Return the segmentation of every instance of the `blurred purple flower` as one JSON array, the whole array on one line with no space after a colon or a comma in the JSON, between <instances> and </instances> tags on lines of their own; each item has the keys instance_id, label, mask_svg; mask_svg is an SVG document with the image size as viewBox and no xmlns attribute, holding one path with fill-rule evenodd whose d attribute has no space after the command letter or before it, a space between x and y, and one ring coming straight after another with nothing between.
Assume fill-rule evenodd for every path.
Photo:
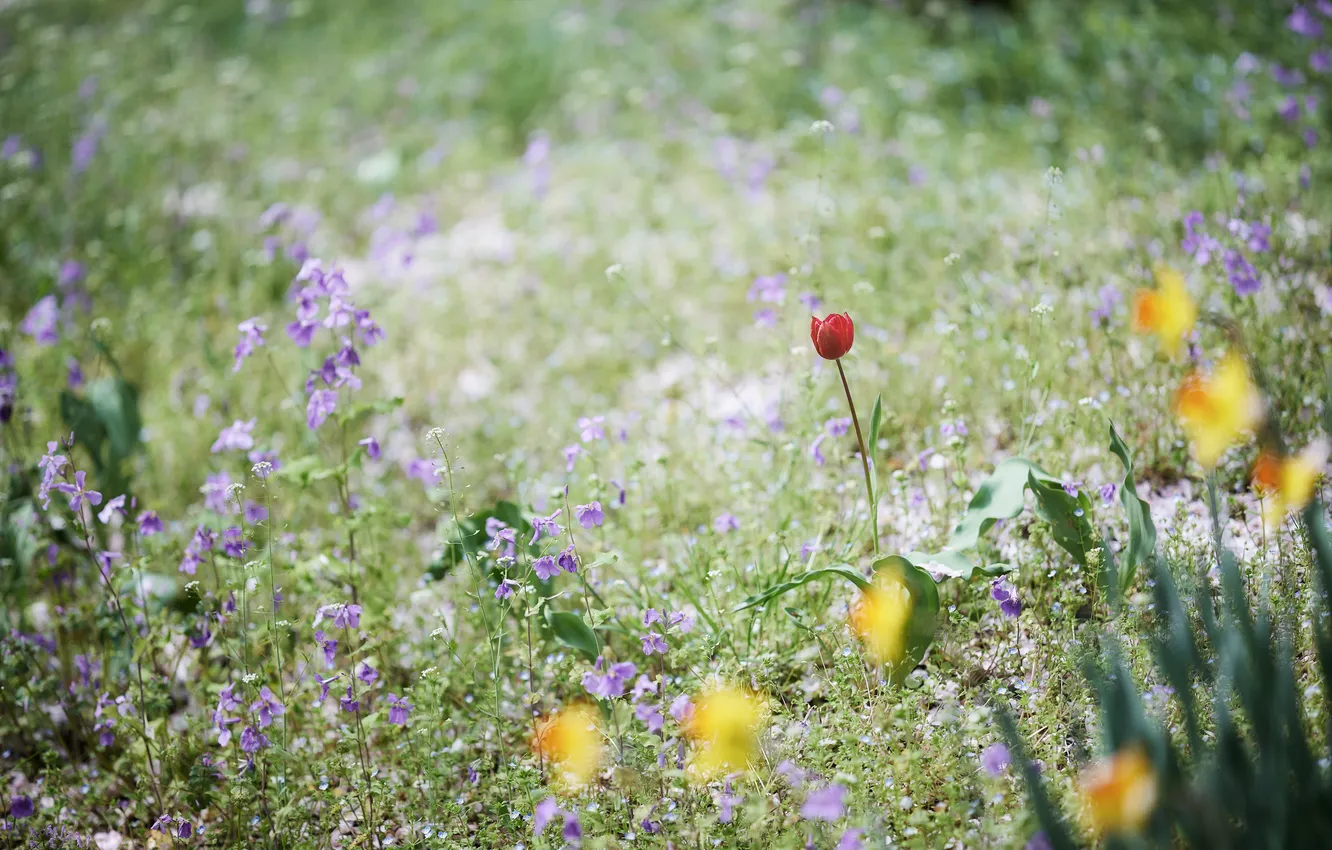
<instances>
[{"instance_id":1,"label":"blurred purple flower","mask_svg":"<svg viewBox=\"0 0 1332 850\"><path fill-rule=\"evenodd\" d=\"M1099 494L1102 500L1106 504L1110 504L1114 501L1117 491L1117 485L1112 482L1100 486Z\"/></svg>"},{"instance_id":2,"label":"blurred purple flower","mask_svg":"<svg viewBox=\"0 0 1332 850\"><path fill-rule=\"evenodd\" d=\"M1009 749L1002 743L994 743L985 748L980 755L980 763L983 770L991 777L997 777L1002 775L1011 763Z\"/></svg>"},{"instance_id":3,"label":"blurred purple flower","mask_svg":"<svg viewBox=\"0 0 1332 850\"><path fill-rule=\"evenodd\" d=\"M1286 24L1289 29L1297 34L1313 40L1321 38L1323 31L1323 24L1304 5L1297 5L1286 19Z\"/></svg>"},{"instance_id":4,"label":"blurred purple flower","mask_svg":"<svg viewBox=\"0 0 1332 850\"><path fill-rule=\"evenodd\" d=\"M1224 255L1223 262L1229 281L1237 295L1242 297L1254 294L1260 289L1261 284L1257 276L1257 271L1252 265L1238 250L1228 249Z\"/></svg>"},{"instance_id":5,"label":"blurred purple flower","mask_svg":"<svg viewBox=\"0 0 1332 850\"><path fill-rule=\"evenodd\" d=\"M39 300L26 314L20 325L20 331L32 337L38 346L47 346L54 345L59 339L59 334L57 329L58 317L58 309L56 297L52 295L47 295Z\"/></svg>"},{"instance_id":6,"label":"blurred purple flower","mask_svg":"<svg viewBox=\"0 0 1332 850\"><path fill-rule=\"evenodd\" d=\"M137 520L139 534L144 537L149 537L163 532L164 526L156 511L144 511L138 515Z\"/></svg>"},{"instance_id":7,"label":"blurred purple flower","mask_svg":"<svg viewBox=\"0 0 1332 850\"><path fill-rule=\"evenodd\" d=\"M307 406L307 425L312 430L318 429L335 410L337 405L338 396L336 391L320 389L311 393Z\"/></svg>"},{"instance_id":8,"label":"blurred purple flower","mask_svg":"<svg viewBox=\"0 0 1332 850\"><path fill-rule=\"evenodd\" d=\"M718 534L726 534L732 531L739 530L741 526L739 520L732 514L728 512L723 512L716 517L713 522L713 529Z\"/></svg>"},{"instance_id":9,"label":"blurred purple flower","mask_svg":"<svg viewBox=\"0 0 1332 850\"><path fill-rule=\"evenodd\" d=\"M232 425L223 429L211 447L210 452L215 453L235 450L248 451L254 447L254 441L251 433L256 424L257 420L253 418L247 421L235 420Z\"/></svg>"},{"instance_id":10,"label":"blurred purple flower","mask_svg":"<svg viewBox=\"0 0 1332 850\"><path fill-rule=\"evenodd\" d=\"M641 637L642 649L645 655L650 656L655 653L665 655L668 650L668 646L661 633L653 632L649 632Z\"/></svg>"},{"instance_id":11,"label":"blurred purple flower","mask_svg":"<svg viewBox=\"0 0 1332 850\"><path fill-rule=\"evenodd\" d=\"M831 784L822 788L810 791L801 809L801 816L807 819L833 822L840 819L845 813L845 798L848 790L843 786L838 784Z\"/></svg>"},{"instance_id":12,"label":"blurred purple flower","mask_svg":"<svg viewBox=\"0 0 1332 850\"><path fill-rule=\"evenodd\" d=\"M358 445L365 449L366 454L369 459L373 461L378 461L381 457L381 449L376 439L372 436L368 436L358 441Z\"/></svg>"}]
</instances>

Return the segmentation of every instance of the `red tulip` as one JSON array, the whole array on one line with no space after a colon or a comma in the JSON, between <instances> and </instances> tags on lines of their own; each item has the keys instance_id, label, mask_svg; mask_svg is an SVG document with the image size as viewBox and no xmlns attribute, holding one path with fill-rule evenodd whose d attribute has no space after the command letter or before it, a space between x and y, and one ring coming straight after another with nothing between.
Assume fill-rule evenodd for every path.
<instances>
[{"instance_id":1,"label":"red tulip","mask_svg":"<svg viewBox=\"0 0 1332 850\"><path fill-rule=\"evenodd\" d=\"M854 324L848 313L832 314L822 320L816 317L811 316L811 338L817 353L824 359L837 360L843 356L852 348L854 337Z\"/></svg>"}]
</instances>

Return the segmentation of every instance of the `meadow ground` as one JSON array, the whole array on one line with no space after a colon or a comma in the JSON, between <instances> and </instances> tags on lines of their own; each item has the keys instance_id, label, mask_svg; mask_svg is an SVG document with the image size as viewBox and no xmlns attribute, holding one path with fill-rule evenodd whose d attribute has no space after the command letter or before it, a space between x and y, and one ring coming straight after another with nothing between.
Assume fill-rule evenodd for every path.
<instances>
[{"instance_id":1,"label":"meadow ground","mask_svg":"<svg viewBox=\"0 0 1332 850\"><path fill-rule=\"evenodd\" d=\"M1105 825L1078 815L1080 771L1103 754L1101 702L1083 672L1112 635L1161 729L1182 735L1179 697L1153 662L1154 561L1187 589L1217 582L1220 551L1235 553L1252 597L1270 596L1293 624L1293 669L1315 739L1327 712L1314 644L1325 604L1316 589L1295 472L1320 473L1332 291L1328 277L1327 6L1164 10L1103 0L1070 15L1062 4L775 2L576 3L18 0L0 11L0 567L0 762L6 774L4 834L18 846L168 847L1047 847L997 716L1010 711L1051 793L1087 842ZM845 312L854 320L854 346L838 361L816 353L809 317ZM1240 350L1263 400L1186 377L1221 374ZM1268 478L1258 450L1315 446ZM1181 284L1201 319L1178 323ZM1111 422L1134 469L1112 452ZM842 369L860 418L849 421Z\"/></svg>"}]
</instances>

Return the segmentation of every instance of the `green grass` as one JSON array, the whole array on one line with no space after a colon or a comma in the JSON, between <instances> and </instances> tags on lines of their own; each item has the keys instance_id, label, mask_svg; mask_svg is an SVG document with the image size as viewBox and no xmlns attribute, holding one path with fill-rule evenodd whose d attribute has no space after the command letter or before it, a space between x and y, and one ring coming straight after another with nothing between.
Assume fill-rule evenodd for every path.
<instances>
[{"instance_id":1,"label":"green grass","mask_svg":"<svg viewBox=\"0 0 1332 850\"><path fill-rule=\"evenodd\" d=\"M524 700L547 712L583 694L584 659L494 596L492 561L439 568L458 520L511 500L525 516L600 499L607 524L576 534L584 565L605 554L590 603L569 575L537 590L558 611L611 610L597 639L680 695L716 675L763 690L772 705L758 766L733 786L743 798L731 823L719 823L721 785L692 784L623 700L605 725L622 752L576 804L586 846L834 847L846 827L865 828L866 847L1020 846L1033 832L1016 775L986 776L977 755L998 738L992 706L1011 706L1061 800L1095 749L1095 705L1079 670L1107 627L1122 637L1134 671L1148 676L1149 599L1142 584L1119 617L1029 511L990 536L981 555L1012 564L1025 611L1005 619L983 581L942 583L940 625L927 660L899 687L879 682L844 623L853 586L812 582L760 613L733 610L743 599L809 567L870 564L867 510L852 436L824 438L819 466L810 445L845 405L834 371L811 354L801 292L855 318L858 338L846 368L863 417L879 393L885 418L875 455L885 553L937 549L998 460L1021 453L1093 495L1096 528L1124 539L1124 517L1095 493L1122 473L1104 438L1113 419L1149 485L1163 550L1186 576L1210 553L1199 471L1170 409L1182 368L1129 329L1125 302L1105 327L1089 318L1104 286L1128 300L1159 258L1185 269L1204 308L1234 316L1268 378L1269 409L1298 446L1319 430L1328 321L1316 298L1326 279L1326 149L1308 150L1272 116L1279 88L1256 74L1252 122L1237 119L1224 99L1242 50L1298 65L1304 50L1274 11L1218 15L1101 1L1072 16L1061 5L1032 1L1019 16L937 2L906 14L860 3L415 3L294 4L281 21L245 15L241 3L21 3L0 13L0 129L41 152L40 165L0 164L0 343L19 362L18 416L0 431L8 482L4 528L23 528L35 548L5 561L5 628L54 637L54 654L9 637L0 656L0 733L14 790L39 800L36 822L141 841L164 812L204 825L200 846L415 846L560 846L556 829L534 840L529 817L545 790ZM91 380L119 375L138 389L144 440L121 470L140 506L162 514L168 534L141 540L97 523L95 547L126 552L114 575L128 614L148 613L143 637L126 636L60 495L47 513L28 509L43 445L68 431L58 405L71 356ZM339 403L403 400L309 430L303 385L335 340L300 352L284 336L297 262L264 256L260 214L278 201L321 213L310 252L344 268L355 299L387 332ZM1268 221L1274 232L1259 296L1235 297L1218 265L1198 271L1178 247L1191 209ZM324 664L313 638L315 609L354 595L365 608L359 635L341 635L340 670L366 659L382 674L363 717L312 706ZM183 577L175 569L196 525L233 522L202 508L199 487L221 469L273 514L246 532L256 548ZM224 684L246 694L281 682L287 710L251 769L209 729ZM68 258L84 263L91 312L74 312L55 347L38 347L17 328ZM798 817L805 793L775 771L785 759L849 789L847 817L827 826ZM239 453L209 453L221 427L254 417L257 446L276 449L288 471L265 486ZM700 620L663 661L640 652L642 610L691 606ZM1259 537L1243 448L1220 468L1240 542ZM94 712L99 693L126 697L151 719L149 757L134 717L118 715L113 746L98 745ZM413 262L388 268L374 249L380 225L407 232L422 211L438 219L439 233L407 238ZM1251 574L1309 568L1298 534L1243 560ZM254 315L268 322L268 345L232 374L237 323ZM108 129L86 173L69 176L70 145L98 114ZM567 473L561 448L579 442L578 417L607 415L606 432ZM201 651L186 640L235 591L242 607ZM424 488L403 466L447 452L454 483ZM537 132L550 136L548 192L522 155ZM754 277L787 273L782 305L747 300ZM406 728L387 723L386 693L410 694L416 707ZM78 653L94 659L104 686L71 688ZM160 588L143 611L133 597L141 575ZM366 434L384 446L380 463L355 453ZM1198 342L1211 359L1226 341L1209 328ZM378 221L369 211L388 192L397 209ZM969 431L950 443L939 425L956 419ZM719 514L735 514L738 531L713 532ZM275 615L264 597L272 586L286 597ZM76 90L92 74L98 90L85 102ZM203 757L226 759L218 780Z\"/></svg>"}]
</instances>

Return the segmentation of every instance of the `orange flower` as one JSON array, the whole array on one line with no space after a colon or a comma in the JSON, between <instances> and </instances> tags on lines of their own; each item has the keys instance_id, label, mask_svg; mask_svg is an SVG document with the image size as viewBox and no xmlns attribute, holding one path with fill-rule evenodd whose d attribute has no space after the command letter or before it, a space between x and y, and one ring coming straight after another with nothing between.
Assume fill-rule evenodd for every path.
<instances>
[{"instance_id":1,"label":"orange flower","mask_svg":"<svg viewBox=\"0 0 1332 850\"><path fill-rule=\"evenodd\" d=\"M1229 354L1218 365L1211 375L1196 372L1187 377L1181 385L1176 398L1176 412L1200 462L1206 468L1213 468L1224 452L1261 421L1263 414L1262 398L1250 377L1247 366L1240 357Z\"/></svg>"},{"instance_id":2,"label":"orange flower","mask_svg":"<svg viewBox=\"0 0 1332 850\"><path fill-rule=\"evenodd\" d=\"M596 774L602 756L602 736L596 727L594 710L585 703L575 703L540 721L533 742L533 749L550 762L566 782L575 786L585 785Z\"/></svg>"},{"instance_id":3,"label":"orange flower","mask_svg":"<svg viewBox=\"0 0 1332 850\"><path fill-rule=\"evenodd\" d=\"M1252 482L1266 500L1264 520L1271 527L1278 526L1288 512L1301 510L1312 498L1315 485L1328 460L1329 448L1327 441L1320 438L1296 455L1283 457L1266 450L1260 453L1252 471Z\"/></svg>"},{"instance_id":4,"label":"orange flower","mask_svg":"<svg viewBox=\"0 0 1332 850\"><path fill-rule=\"evenodd\" d=\"M1132 308L1132 324L1135 331L1142 333L1155 333L1171 356L1177 353L1183 340L1192 329L1197 319L1197 309L1185 286L1183 274L1164 265L1156 267L1155 275L1158 286L1155 290L1140 289L1135 293Z\"/></svg>"},{"instance_id":5,"label":"orange flower","mask_svg":"<svg viewBox=\"0 0 1332 850\"><path fill-rule=\"evenodd\" d=\"M1137 747L1120 751L1092 765L1083 772L1079 782L1085 815L1096 834L1139 831L1147 822L1156 806L1158 798L1157 780L1150 760L1142 749Z\"/></svg>"},{"instance_id":6,"label":"orange flower","mask_svg":"<svg viewBox=\"0 0 1332 850\"><path fill-rule=\"evenodd\" d=\"M900 578L888 570L880 570L875 577L874 584L861 591L849 614L849 626L864 644L869 655L877 662L892 665L900 664L906 653L906 641L911 609L910 592Z\"/></svg>"}]
</instances>

